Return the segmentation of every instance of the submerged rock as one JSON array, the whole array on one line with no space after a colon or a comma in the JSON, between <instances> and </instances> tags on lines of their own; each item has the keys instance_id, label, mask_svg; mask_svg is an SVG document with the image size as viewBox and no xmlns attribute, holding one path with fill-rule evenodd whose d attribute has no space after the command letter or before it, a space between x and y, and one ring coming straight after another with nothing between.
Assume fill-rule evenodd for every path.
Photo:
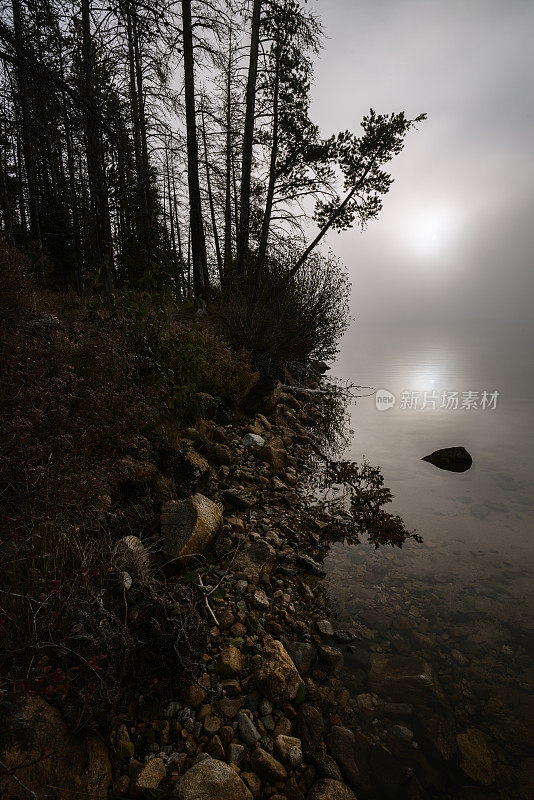
<instances>
[{"instance_id":1,"label":"submerged rock","mask_svg":"<svg viewBox=\"0 0 534 800\"><path fill-rule=\"evenodd\" d=\"M464 733L458 735L457 739L460 756L460 767L464 773L477 783L488 786L494 782L495 778L491 754L487 742L486 736L480 731L474 728L470 728Z\"/></svg>"},{"instance_id":2,"label":"submerged rock","mask_svg":"<svg viewBox=\"0 0 534 800\"><path fill-rule=\"evenodd\" d=\"M472 458L468 451L463 447L452 447L437 450L421 459L428 462L441 469L456 472L463 472L468 470L472 465Z\"/></svg>"}]
</instances>

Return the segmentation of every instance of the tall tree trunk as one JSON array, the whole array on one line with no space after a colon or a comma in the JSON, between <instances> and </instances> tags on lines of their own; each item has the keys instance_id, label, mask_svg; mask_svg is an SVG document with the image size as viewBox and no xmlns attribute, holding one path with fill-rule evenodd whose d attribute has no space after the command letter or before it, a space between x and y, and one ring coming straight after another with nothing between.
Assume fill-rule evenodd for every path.
<instances>
[{"instance_id":1,"label":"tall tree trunk","mask_svg":"<svg viewBox=\"0 0 534 800\"><path fill-rule=\"evenodd\" d=\"M109 295L113 289L113 251L106 176L105 170L101 126L98 121L99 113L95 99L94 75L91 30L90 25L90 0L82 0L82 53L86 102L87 108L85 116L86 151L89 188L96 230L96 268L103 271L106 290Z\"/></svg>"},{"instance_id":2,"label":"tall tree trunk","mask_svg":"<svg viewBox=\"0 0 534 800\"><path fill-rule=\"evenodd\" d=\"M223 275L222 260L218 233L211 182L207 146L207 140L205 126L204 109L202 109L202 133L204 152L206 179L211 219L216 255L218 269L220 281L222 287Z\"/></svg>"},{"instance_id":3,"label":"tall tree trunk","mask_svg":"<svg viewBox=\"0 0 534 800\"><path fill-rule=\"evenodd\" d=\"M207 269L207 258L200 192L196 119L194 79L194 64L191 9L191 0L181 0L182 13L183 47L185 82L185 97L187 140L188 178L190 217L190 231L193 272L193 289L195 296L206 298L209 293L209 286L206 281Z\"/></svg>"},{"instance_id":4,"label":"tall tree trunk","mask_svg":"<svg viewBox=\"0 0 534 800\"><path fill-rule=\"evenodd\" d=\"M259 39L261 4L262 0L254 0L253 6L249 63L246 96L246 108L243 141L240 204L240 217L237 253L237 265L240 276L246 277L248 273L250 226L251 184L255 105L258 61Z\"/></svg>"},{"instance_id":5,"label":"tall tree trunk","mask_svg":"<svg viewBox=\"0 0 534 800\"><path fill-rule=\"evenodd\" d=\"M280 66L281 55L279 43L277 46L275 72L275 78L273 94L273 117L272 142L270 159L269 178L264 215L263 216L259 247L254 271L256 288L259 286L266 256L272 213L276 176L276 168L278 153L279 100Z\"/></svg>"},{"instance_id":6,"label":"tall tree trunk","mask_svg":"<svg viewBox=\"0 0 534 800\"><path fill-rule=\"evenodd\" d=\"M143 212L146 218L146 227L147 239L146 241L148 266L149 268L153 258L157 254L156 231L150 174L150 164L148 150L147 125L145 110L143 78L142 57L139 45L138 19L134 17L133 34L133 39L135 58L135 67L138 109L138 116L141 151L141 177L143 201Z\"/></svg>"},{"instance_id":7,"label":"tall tree trunk","mask_svg":"<svg viewBox=\"0 0 534 800\"><path fill-rule=\"evenodd\" d=\"M23 234L27 233L26 208L25 203L23 184L23 176L21 152L21 146L20 137L17 131L15 155L15 167L18 190L18 199L20 223Z\"/></svg>"},{"instance_id":8,"label":"tall tree trunk","mask_svg":"<svg viewBox=\"0 0 534 800\"><path fill-rule=\"evenodd\" d=\"M233 281L232 272L232 201L231 192L232 170L232 142L231 119L231 86L232 52L231 29L229 32L229 53L226 86L226 134L225 157L226 162L225 183L224 232L224 253L223 282L227 285L231 285Z\"/></svg>"},{"instance_id":9,"label":"tall tree trunk","mask_svg":"<svg viewBox=\"0 0 534 800\"><path fill-rule=\"evenodd\" d=\"M129 5L126 16L127 28L128 51L129 85L130 102L132 117L132 125L136 176L137 192L141 219L142 237L144 252L144 270L148 272L149 264L148 254L149 250L149 233L148 206L145 192L143 174L143 160L141 140L141 128L139 103L136 72L136 58L134 42L134 27L135 21Z\"/></svg>"},{"instance_id":10,"label":"tall tree trunk","mask_svg":"<svg viewBox=\"0 0 534 800\"><path fill-rule=\"evenodd\" d=\"M31 234L37 243L38 249L42 249L37 183L35 167L33 133L31 123L31 115L30 111L26 70L23 65L25 57L23 34L23 21L20 0L12 0L12 6L15 42L17 61L17 73L18 93L22 125L22 145L28 191L30 224Z\"/></svg>"},{"instance_id":11,"label":"tall tree trunk","mask_svg":"<svg viewBox=\"0 0 534 800\"><path fill-rule=\"evenodd\" d=\"M4 230L7 235L11 236L13 229L13 216L10 197L9 196L7 180L8 164L8 146L2 153L0 150L0 194L3 220L4 224ZM6 134L5 140L7 144L8 138Z\"/></svg>"}]
</instances>

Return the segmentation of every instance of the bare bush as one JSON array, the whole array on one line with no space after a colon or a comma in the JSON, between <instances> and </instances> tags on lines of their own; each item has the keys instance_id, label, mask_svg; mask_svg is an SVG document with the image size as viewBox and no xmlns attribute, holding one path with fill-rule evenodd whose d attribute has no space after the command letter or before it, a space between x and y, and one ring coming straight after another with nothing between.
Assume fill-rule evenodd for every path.
<instances>
[{"instance_id":1,"label":"bare bush","mask_svg":"<svg viewBox=\"0 0 534 800\"><path fill-rule=\"evenodd\" d=\"M224 302L215 305L213 309L215 324L235 347L245 347L251 351L255 365L264 369L310 359L328 361L335 357L340 340L348 325L348 298L350 286L345 272L337 260L317 254L312 255L300 271L292 278L288 278L288 269L291 265L291 247L279 260L269 263L253 302L246 297L224 298Z\"/></svg>"}]
</instances>

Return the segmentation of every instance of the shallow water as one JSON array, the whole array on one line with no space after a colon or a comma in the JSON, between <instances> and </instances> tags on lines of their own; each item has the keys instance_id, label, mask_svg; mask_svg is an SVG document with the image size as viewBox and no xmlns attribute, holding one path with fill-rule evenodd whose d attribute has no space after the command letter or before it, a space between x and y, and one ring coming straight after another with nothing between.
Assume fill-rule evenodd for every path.
<instances>
[{"instance_id":1,"label":"shallow water","mask_svg":"<svg viewBox=\"0 0 534 800\"><path fill-rule=\"evenodd\" d=\"M534 598L534 460L532 421L534 379L529 330L520 324L503 326L481 322L444 328L433 326L356 324L345 344L334 373L346 379L395 394L396 405L385 412L377 410L374 395L356 400L351 410L352 442L344 458L366 459L382 468L385 483L396 497L388 509L402 516L408 528L421 533L424 543L407 542L403 549L333 544L325 563L331 592L340 603L343 623L360 625L372 641L372 647L386 652L421 655L434 666L455 713L457 732L475 726L490 737L497 775L493 787L514 787L518 797L525 791L524 765L534 743L532 714ZM473 467L463 474L443 471L420 459L439 448L464 445L473 457ZM441 407L444 392L459 392L459 409ZM499 393L494 407L480 408L483 391ZM477 408L461 409L465 392L476 392ZM415 392L419 408L405 408L402 392Z\"/></svg>"}]
</instances>

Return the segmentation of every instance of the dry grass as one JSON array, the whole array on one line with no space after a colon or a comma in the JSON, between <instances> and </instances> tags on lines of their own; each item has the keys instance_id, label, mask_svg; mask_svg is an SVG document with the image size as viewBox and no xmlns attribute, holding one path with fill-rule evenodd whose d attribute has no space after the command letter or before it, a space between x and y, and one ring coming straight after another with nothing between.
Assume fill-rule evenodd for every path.
<instances>
[{"instance_id":1,"label":"dry grass","mask_svg":"<svg viewBox=\"0 0 534 800\"><path fill-rule=\"evenodd\" d=\"M0 244L0 422L1 434L0 465L0 693L36 690L55 702L77 726L101 721L121 702L123 692L159 676L180 683L180 671L194 671L203 628L191 596L171 590L162 578L135 582L127 595L111 560L115 539L129 532L149 538L156 533L162 499L150 479L133 486L124 481L116 465L127 454L144 461L152 456L139 455L139 446L158 454L166 424L177 427L204 414L203 391L212 395L214 404L235 402L255 380L247 358L235 355L227 345L192 321L190 311L147 295L116 299L111 306L97 298L52 295L33 289L23 257Z\"/></svg>"}]
</instances>

